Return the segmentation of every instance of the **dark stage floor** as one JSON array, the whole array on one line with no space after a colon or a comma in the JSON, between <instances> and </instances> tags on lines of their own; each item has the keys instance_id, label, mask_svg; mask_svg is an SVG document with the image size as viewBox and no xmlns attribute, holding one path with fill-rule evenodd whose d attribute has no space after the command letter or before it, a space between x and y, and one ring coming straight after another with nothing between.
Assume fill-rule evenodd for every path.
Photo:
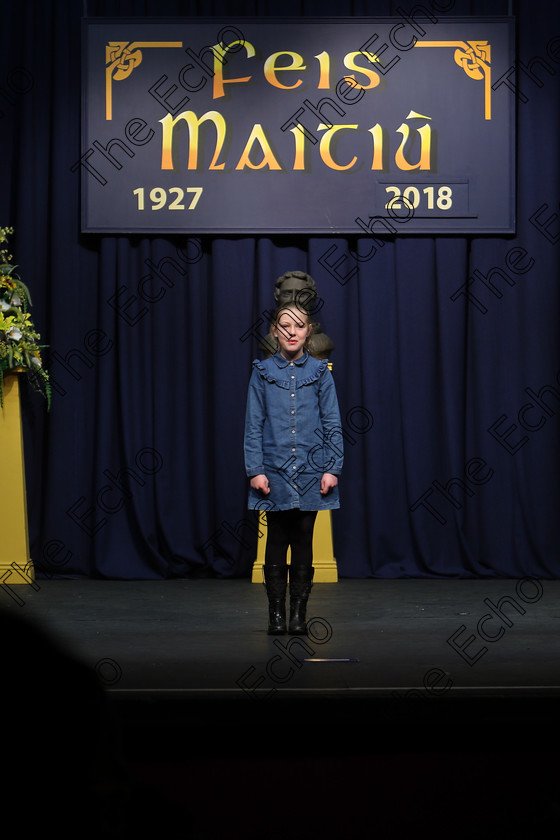
<instances>
[{"instance_id":1,"label":"dark stage floor","mask_svg":"<svg viewBox=\"0 0 560 840\"><path fill-rule=\"evenodd\" d=\"M335 584L315 584L309 601L310 637L267 637L265 588L245 580L112 581L38 580L34 586L2 587L2 606L13 615L27 618L62 642L66 649L94 669L112 699L146 703L177 699L196 701L244 700L249 716L253 707L292 699L321 698L345 701L388 700L387 707L418 699L424 705L468 698L547 699L560 697L560 638L556 630L560 611L560 581L504 580L341 580Z\"/></svg>"},{"instance_id":2,"label":"dark stage floor","mask_svg":"<svg viewBox=\"0 0 560 840\"><path fill-rule=\"evenodd\" d=\"M548 767L556 764L558 704L560 696L560 581L526 581L348 580L314 586L309 604L310 638L266 636L266 599L263 587L245 580L111 581L38 580L34 586L3 587L0 596L4 617L29 619L39 631L59 641L66 652L96 672L117 725L123 756L145 788L158 792L167 810L187 808L198 828L192 838L237 837L364 836L363 821L371 810L371 832L380 837L406 837L419 825L457 837L539 837L560 817L556 804L557 779ZM281 808L270 827L270 792L300 785L303 821L296 832ZM4 648L17 649L17 626L5 631ZM493 817L482 824L482 804ZM34 658L22 649L31 670ZM309 799L318 807L303 807Z\"/></svg>"}]
</instances>

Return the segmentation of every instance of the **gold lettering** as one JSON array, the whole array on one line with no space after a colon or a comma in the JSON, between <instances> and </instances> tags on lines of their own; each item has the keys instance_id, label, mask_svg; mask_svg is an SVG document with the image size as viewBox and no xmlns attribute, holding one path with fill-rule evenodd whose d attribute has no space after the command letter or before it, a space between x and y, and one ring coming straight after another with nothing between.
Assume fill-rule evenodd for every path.
<instances>
[{"instance_id":1,"label":"gold lettering","mask_svg":"<svg viewBox=\"0 0 560 840\"><path fill-rule=\"evenodd\" d=\"M216 130L216 142L213 159L208 169L217 170L224 169L225 163L217 163L220 154L225 140L226 132L226 125L224 117L218 111L208 111L198 119L193 111L185 111L173 118L170 113L160 120L163 128L162 135L162 151L161 170L173 169L173 140L174 128L179 121L183 120L187 123L189 135L189 146L188 169L196 169L198 165L199 131L199 126L206 121L212 121Z\"/></svg>"},{"instance_id":2,"label":"gold lettering","mask_svg":"<svg viewBox=\"0 0 560 840\"><path fill-rule=\"evenodd\" d=\"M411 164L405 159L404 148L410 136L410 127L404 123L395 130L402 134L403 138L397 151L395 157L395 161L398 168L405 171L408 171L416 169L429 170L431 166L431 127L427 122L417 130L421 140L420 145L420 158L417 164ZM419 114L411 110L405 119L416 119L420 118L429 120L430 118Z\"/></svg>"},{"instance_id":3,"label":"gold lettering","mask_svg":"<svg viewBox=\"0 0 560 840\"><path fill-rule=\"evenodd\" d=\"M232 79L223 79L223 65L219 56L214 55L213 99L219 98L225 95L224 88L224 84L241 83L248 82L252 77L250 76ZM226 55L228 50L236 44L240 44L245 47L248 59L255 56L255 49L249 42L236 40L232 42L225 47L221 44L214 47L221 52L222 57Z\"/></svg>"},{"instance_id":4,"label":"gold lettering","mask_svg":"<svg viewBox=\"0 0 560 840\"><path fill-rule=\"evenodd\" d=\"M379 123L367 130L372 134L373 142L372 170L383 170L383 130Z\"/></svg>"},{"instance_id":5,"label":"gold lettering","mask_svg":"<svg viewBox=\"0 0 560 840\"><path fill-rule=\"evenodd\" d=\"M301 78L291 85L285 85L280 83L276 77L276 72L283 71L305 70L306 66L303 62L302 56L297 53L289 51L282 51L271 54L266 60L264 66L264 74L267 81L272 85L285 90L296 88L302 84ZM276 61L278 57L283 55L289 56L293 59L291 65L281 66L276 66Z\"/></svg>"},{"instance_id":6,"label":"gold lettering","mask_svg":"<svg viewBox=\"0 0 560 840\"><path fill-rule=\"evenodd\" d=\"M289 130L293 133L295 141L295 150L293 170L305 170L305 135L296 125Z\"/></svg>"},{"instance_id":7,"label":"gold lettering","mask_svg":"<svg viewBox=\"0 0 560 840\"><path fill-rule=\"evenodd\" d=\"M329 89L330 85L330 55L325 51L314 57L319 61L320 71L320 76L318 86L317 84L318 89Z\"/></svg>"},{"instance_id":8,"label":"gold lettering","mask_svg":"<svg viewBox=\"0 0 560 840\"><path fill-rule=\"evenodd\" d=\"M334 160L332 156L330 147L331 141L336 132L345 129L357 130L359 125L335 125L328 127L324 124L320 124L317 130L326 130L320 141L320 156L324 163L330 168L341 171L350 169L358 161L355 155L349 164L343 165L337 164Z\"/></svg>"},{"instance_id":9,"label":"gold lettering","mask_svg":"<svg viewBox=\"0 0 560 840\"><path fill-rule=\"evenodd\" d=\"M261 169L267 166L272 170L281 170L282 168L274 156L262 127L260 124L255 124L238 163L235 169L240 170L246 167L255 170ZM258 164L253 164L250 159L251 150L255 142L259 144L263 154L262 161Z\"/></svg>"},{"instance_id":10,"label":"gold lettering","mask_svg":"<svg viewBox=\"0 0 560 840\"><path fill-rule=\"evenodd\" d=\"M377 72L368 68L361 68L354 63L357 56L364 55L360 52L351 52L344 57L344 65L350 70L356 71L366 76L369 80L369 84L365 85L356 82L356 87L366 90L372 89L378 86L380 82L380 77ZM352 73L349 77L355 81L355 77Z\"/></svg>"}]
</instances>

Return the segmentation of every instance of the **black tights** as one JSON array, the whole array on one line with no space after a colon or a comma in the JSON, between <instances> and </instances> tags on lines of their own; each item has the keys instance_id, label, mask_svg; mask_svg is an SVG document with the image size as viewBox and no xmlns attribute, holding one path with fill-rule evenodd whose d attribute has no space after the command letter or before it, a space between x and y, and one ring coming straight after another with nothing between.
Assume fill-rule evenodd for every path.
<instances>
[{"instance_id":1,"label":"black tights","mask_svg":"<svg viewBox=\"0 0 560 840\"><path fill-rule=\"evenodd\" d=\"M287 548L291 547L291 567L300 566L308 567L312 565L313 555L312 548L314 527L317 511L304 511L297 508L283 511L266 512L267 526L267 539L265 555L265 565L286 565Z\"/></svg>"}]
</instances>

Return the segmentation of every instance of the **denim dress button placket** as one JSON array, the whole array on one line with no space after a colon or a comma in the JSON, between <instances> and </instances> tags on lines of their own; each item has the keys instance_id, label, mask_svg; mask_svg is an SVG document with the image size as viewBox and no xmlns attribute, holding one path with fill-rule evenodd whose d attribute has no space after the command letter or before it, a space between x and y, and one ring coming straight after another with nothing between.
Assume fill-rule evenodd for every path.
<instances>
[{"instance_id":1,"label":"denim dress button placket","mask_svg":"<svg viewBox=\"0 0 560 840\"><path fill-rule=\"evenodd\" d=\"M297 435L295 425L295 377L292 373L290 376L290 416L292 419L292 435L294 435L293 442L292 453L296 453ZM292 486L292 499L293 507L299 507L299 496L296 482ZM295 462L292 466L292 470L297 470L297 456L294 456ZM290 361L290 368L293 368L294 363Z\"/></svg>"}]
</instances>

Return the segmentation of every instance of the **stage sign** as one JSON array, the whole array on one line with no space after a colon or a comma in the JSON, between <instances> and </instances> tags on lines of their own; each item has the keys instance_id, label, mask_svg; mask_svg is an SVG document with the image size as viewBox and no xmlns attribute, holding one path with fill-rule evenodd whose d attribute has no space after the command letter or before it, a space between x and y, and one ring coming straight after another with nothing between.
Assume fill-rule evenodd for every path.
<instances>
[{"instance_id":1,"label":"stage sign","mask_svg":"<svg viewBox=\"0 0 560 840\"><path fill-rule=\"evenodd\" d=\"M82 230L87 232L220 233L512 233L515 225L515 98L499 81L514 65L514 27L512 18L424 16L373 18L88 19L83 21L83 145L81 158L71 168L82 176Z\"/></svg>"}]
</instances>

